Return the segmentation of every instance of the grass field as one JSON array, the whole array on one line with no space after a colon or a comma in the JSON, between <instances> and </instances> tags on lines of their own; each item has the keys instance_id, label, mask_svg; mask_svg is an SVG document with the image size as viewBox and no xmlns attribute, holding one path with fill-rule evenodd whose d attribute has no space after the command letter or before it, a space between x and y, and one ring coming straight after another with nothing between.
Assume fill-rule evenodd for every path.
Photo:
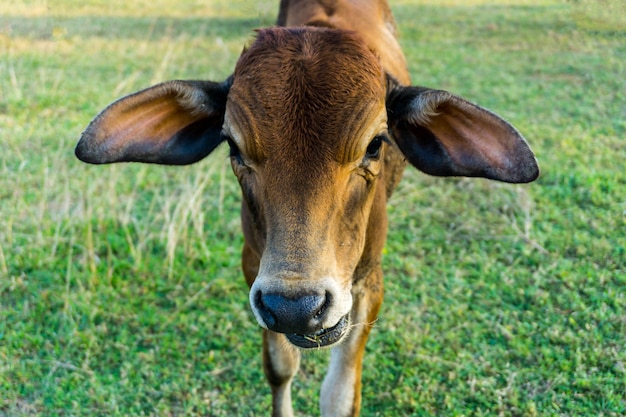
<instances>
[{"instance_id":1,"label":"grass field","mask_svg":"<svg viewBox=\"0 0 626 417\"><path fill-rule=\"evenodd\" d=\"M223 149L198 164L178 168L141 165L86 166L73 158L73 145L90 118L115 98L163 80L198 78L224 80L256 27L273 24L279 1L259 0L112 0L0 0L0 416L268 416L270 395L261 370L260 331L250 311L238 260L241 244L238 189ZM626 416L626 3L622 0L398 1L392 2L414 83L451 90L500 113L523 132L538 155L543 175L534 184L515 186L474 179L433 179L410 169L390 203L391 228L385 252L386 300L368 345L364 369L363 416ZM317 416L319 388L328 358L323 350L306 355L294 386L294 406L299 416Z\"/></svg>"}]
</instances>

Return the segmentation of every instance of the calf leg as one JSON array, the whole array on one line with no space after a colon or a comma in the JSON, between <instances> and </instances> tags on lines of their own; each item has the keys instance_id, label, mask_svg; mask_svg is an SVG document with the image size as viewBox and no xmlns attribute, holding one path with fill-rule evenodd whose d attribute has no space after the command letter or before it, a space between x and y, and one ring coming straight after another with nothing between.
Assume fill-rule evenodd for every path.
<instances>
[{"instance_id":1,"label":"calf leg","mask_svg":"<svg viewBox=\"0 0 626 417\"><path fill-rule=\"evenodd\" d=\"M332 349L328 372L322 385L320 400L321 416L345 417L359 415L361 402L361 377L362 363L365 347L370 330L377 317L382 301L383 292L382 285L382 272L380 268L376 268L365 281L353 289L354 301L351 320L353 327L345 340L340 344Z\"/></svg>"},{"instance_id":2,"label":"calf leg","mask_svg":"<svg viewBox=\"0 0 626 417\"><path fill-rule=\"evenodd\" d=\"M293 412L291 398L291 382L299 367L300 356L300 352L288 342L284 334L277 333L267 330L263 330L263 359L264 371L271 388L272 394L273 411L272 416L277 417L289 417L293 416Z\"/></svg>"}]
</instances>

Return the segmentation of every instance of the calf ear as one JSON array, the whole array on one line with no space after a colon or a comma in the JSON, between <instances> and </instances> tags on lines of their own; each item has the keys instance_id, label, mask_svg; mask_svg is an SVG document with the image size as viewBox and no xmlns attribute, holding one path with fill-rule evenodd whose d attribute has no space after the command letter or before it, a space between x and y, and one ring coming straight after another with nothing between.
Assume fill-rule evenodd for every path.
<instances>
[{"instance_id":1,"label":"calf ear","mask_svg":"<svg viewBox=\"0 0 626 417\"><path fill-rule=\"evenodd\" d=\"M83 133L75 149L76 156L84 162L99 164L128 161L175 165L191 164L207 156L222 140L221 131L230 81L222 83L195 81L169 81L124 97L113 103L95 117Z\"/></svg>"},{"instance_id":2,"label":"calf ear","mask_svg":"<svg viewBox=\"0 0 626 417\"><path fill-rule=\"evenodd\" d=\"M512 183L523 183L532 181L538 177L539 169L533 153L522 135L510 124L495 114L468 101L445 91L416 87L396 87L390 91L387 102L390 128L397 144L410 163L425 173L440 176L458 176L481 177Z\"/></svg>"}]
</instances>

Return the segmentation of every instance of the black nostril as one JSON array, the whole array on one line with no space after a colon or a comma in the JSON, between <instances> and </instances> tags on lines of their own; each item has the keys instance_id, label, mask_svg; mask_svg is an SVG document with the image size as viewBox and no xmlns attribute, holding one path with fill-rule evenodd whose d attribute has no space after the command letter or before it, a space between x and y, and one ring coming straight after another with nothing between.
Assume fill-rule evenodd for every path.
<instances>
[{"instance_id":1,"label":"black nostril","mask_svg":"<svg viewBox=\"0 0 626 417\"><path fill-rule=\"evenodd\" d=\"M257 309L262 318L269 329L277 332L286 333L291 333L308 334L321 329L324 313L330 304L331 298L329 293L306 295L295 297L290 297L279 294L264 294L259 291L254 298Z\"/></svg>"},{"instance_id":2,"label":"black nostril","mask_svg":"<svg viewBox=\"0 0 626 417\"><path fill-rule=\"evenodd\" d=\"M325 293L324 302L319 308L315 314L313 319L321 319L321 318L326 310L330 305L331 303L332 297L330 292L326 291Z\"/></svg>"},{"instance_id":3,"label":"black nostril","mask_svg":"<svg viewBox=\"0 0 626 417\"><path fill-rule=\"evenodd\" d=\"M261 315L266 325L270 328L274 327L276 321L271 311L267 308L263 302L263 297L261 291L258 291L255 296L254 300L257 308Z\"/></svg>"}]
</instances>

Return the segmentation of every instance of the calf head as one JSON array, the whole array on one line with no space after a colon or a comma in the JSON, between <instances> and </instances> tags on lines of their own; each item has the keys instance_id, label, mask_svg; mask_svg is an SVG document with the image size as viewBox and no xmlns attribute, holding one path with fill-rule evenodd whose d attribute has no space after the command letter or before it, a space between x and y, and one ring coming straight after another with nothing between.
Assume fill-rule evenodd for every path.
<instances>
[{"instance_id":1,"label":"calf head","mask_svg":"<svg viewBox=\"0 0 626 417\"><path fill-rule=\"evenodd\" d=\"M302 347L334 344L345 333L352 304L351 288L355 270L362 256L366 241L366 231L383 164L383 144L387 139L387 117L385 103L385 77L376 57L354 35L343 32L318 29L261 31L256 41L242 56L236 67L226 109L224 132L230 145L232 166L240 182L244 198L244 231L248 244L260 259L259 270L250 292L251 306L260 325L276 332L286 333L291 342Z\"/></svg>"},{"instance_id":2,"label":"calf head","mask_svg":"<svg viewBox=\"0 0 626 417\"><path fill-rule=\"evenodd\" d=\"M224 82L171 81L115 101L89 124L75 150L80 160L95 163L134 161L167 164L190 164L206 156L223 141L229 142L232 168L239 181L243 194L242 219L248 255L256 273L248 278L252 310L260 326L286 335L293 344L303 348L333 345L344 337L348 328L356 283L378 264L386 232L385 206L387 185L405 159L424 172L435 175L481 176L508 182L530 182L538 176L536 161L526 142L512 126L494 114L449 93L417 87L402 87L386 76L376 55L352 32L329 29L304 28L296 29L274 28L260 31L255 42L242 55L231 78Z\"/></svg>"}]
</instances>

